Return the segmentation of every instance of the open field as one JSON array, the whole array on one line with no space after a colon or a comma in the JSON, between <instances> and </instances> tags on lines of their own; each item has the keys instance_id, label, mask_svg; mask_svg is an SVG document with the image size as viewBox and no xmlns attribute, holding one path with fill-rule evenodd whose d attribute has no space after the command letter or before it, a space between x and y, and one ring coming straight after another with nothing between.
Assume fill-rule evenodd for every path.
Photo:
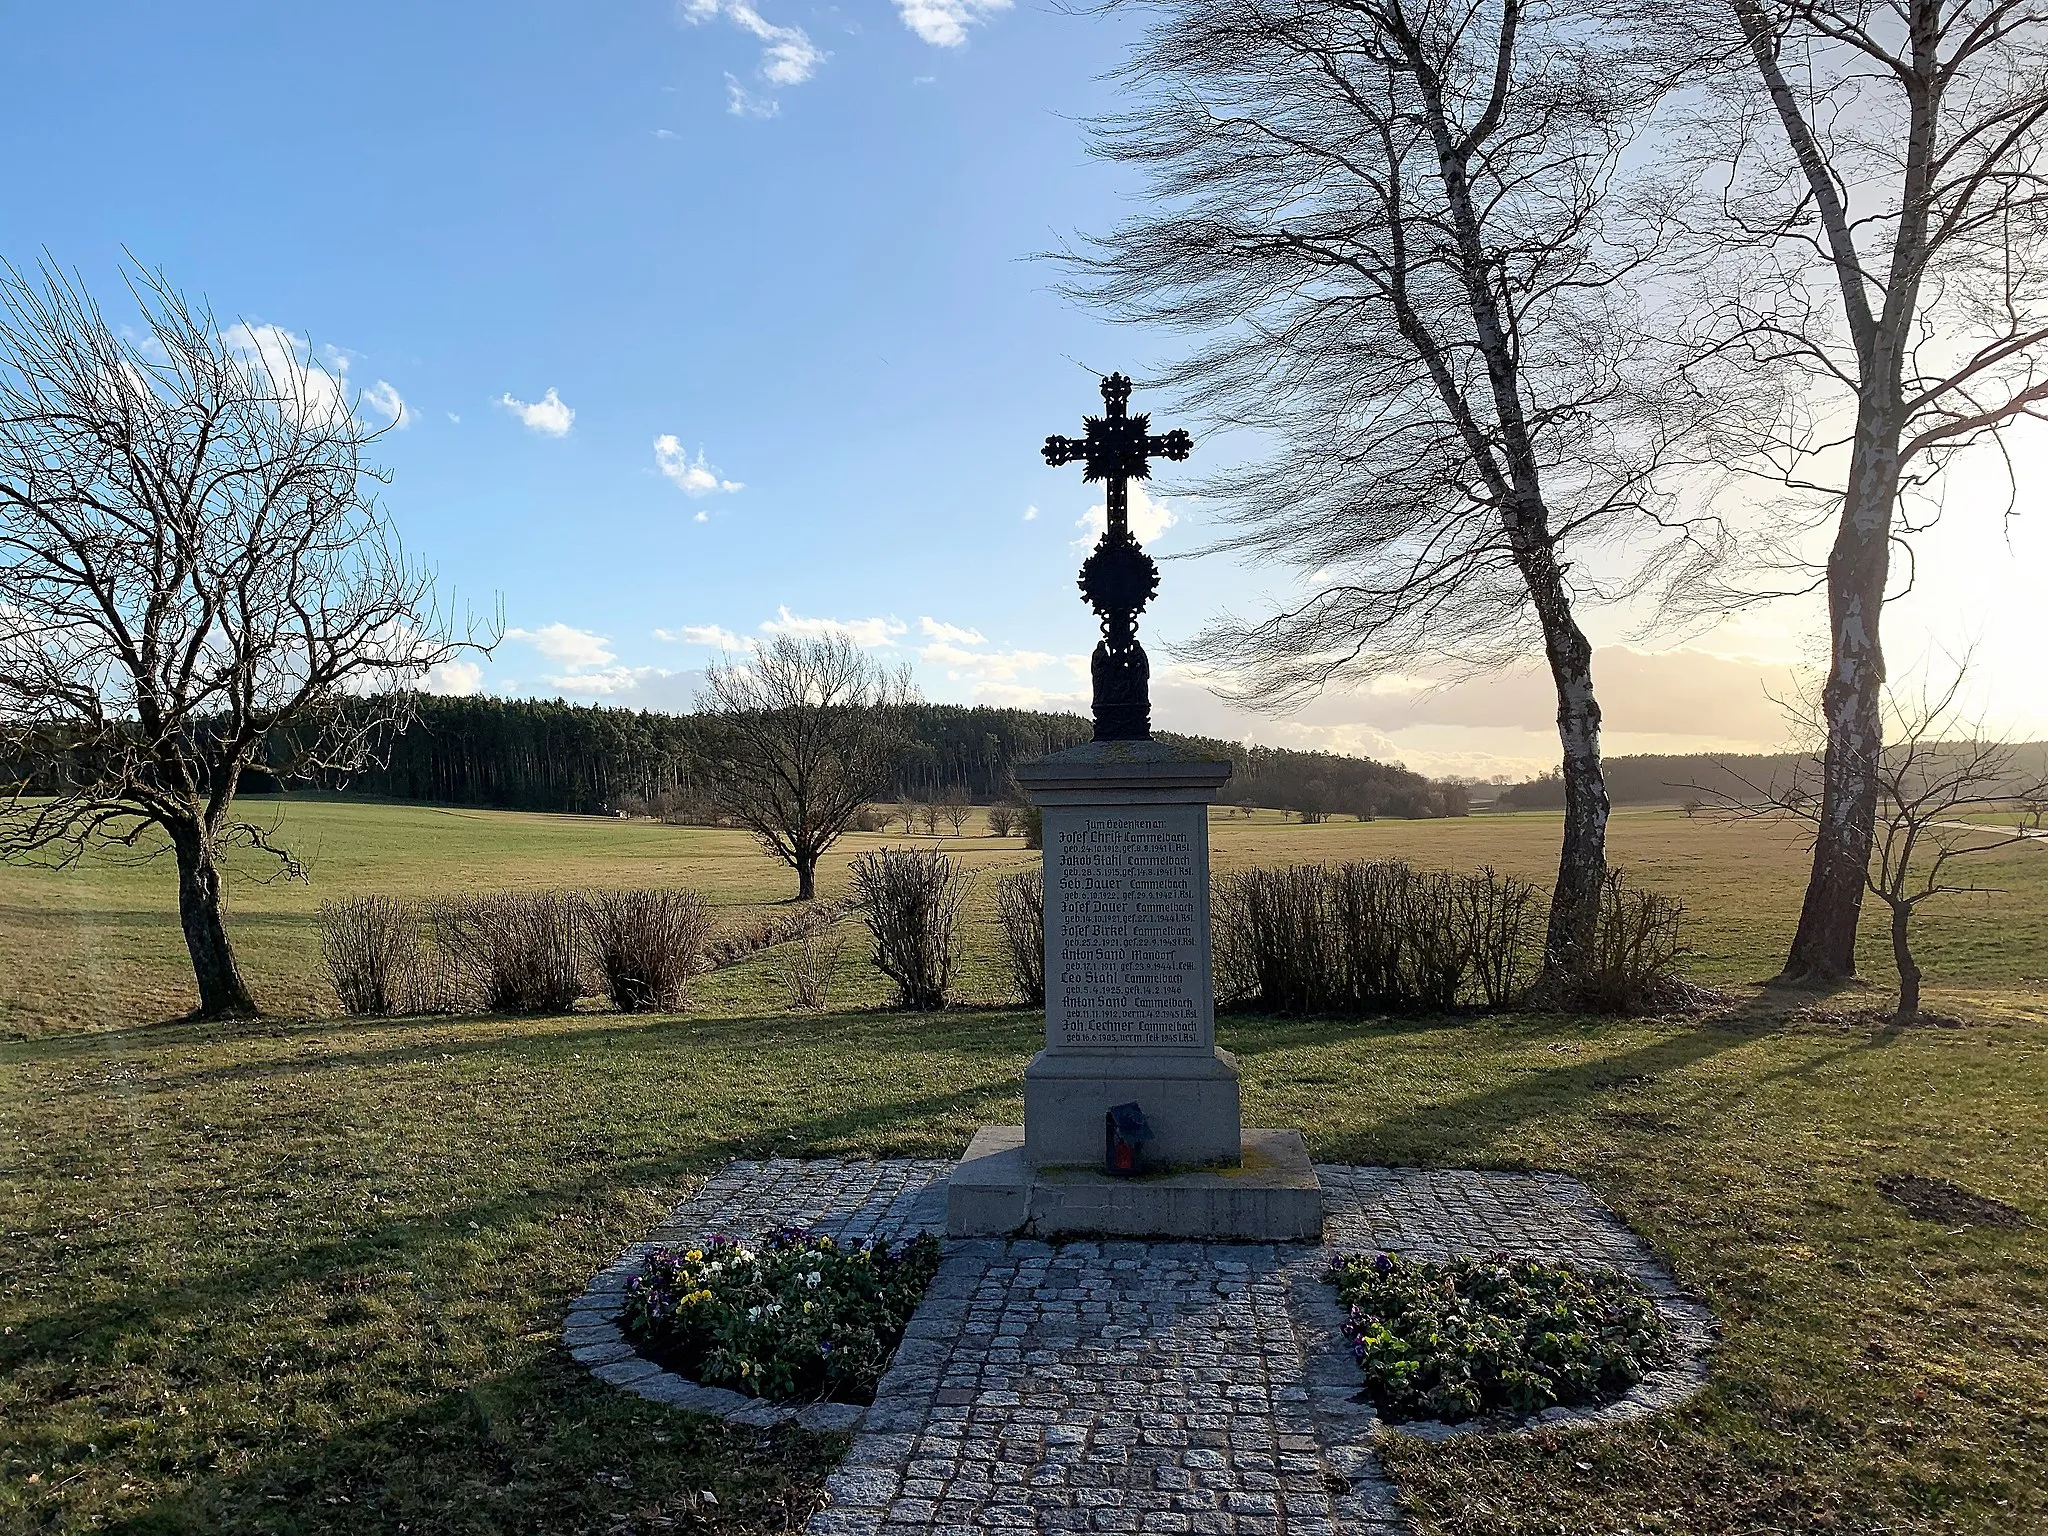
<instances>
[{"instance_id":1,"label":"open field","mask_svg":"<svg viewBox=\"0 0 2048 1536\"><path fill-rule=\"evenodd\" d=\"M561 1353L555 1330L586 1279L707 1173L736 1155L957 1155L975 1124L1014 1118L1038 1016L1010 1009L891 1015L851 933L834 1014L785 1012L772 951L706 980L687 1015L333 1021L311 917L328 895L552 885L688 883L734 914L786 895L789 876L734 832L417 807L294 803L287 823L315 865L312 887L245 884L234 891L234 930L271 1019L230 1025L160 1023L189 1004L165 869L0 870L0 1215L0 1531L481 1533L779 1532L801 1524L841 1443L790 1431L767 1436L660 1409L592 1382ZM1808 1009L1750 990L1714 1019L1622 1022L1545 1017L1334 1021L1225 1018L1218 1039L1242 1057L1248 1122L1301 1125L1323 1160L1565 1170L1585 1178L1653 1243L1728 1325L1712 1387L1688 1409L1627 1430L1387 1450L1429 1532L1471 1536L2048 1531L2048 962L2048 848L2026 847L1986 864L2007 891L1930 913L1925 945L1937 1005L1974 1023L1898 1030L1855 1021L1878 993ZM1730 984L1771 970L1799 897L1800 854L1769 830L1636 811L1616 816L1615 851L1639 879L1687 900L1698 976ZM1550 816L1302 826L1265 814L1215 822L1217 866L1371 856L1544 874L1558 828ZM1915 1221L1878 1197L1873 1181L1894 1171L1940 1176L2019 1207L2028 1224L2008 1229ZM966 990L1000 992L982 883ZM1027 864L1021 843L970 837L946 843L989 870ZM858 837L837 854L823 884L841 887ZM1872 928L1871 978L1888 980Z\"/></svg>"},{"instance_id":2,"label":"open field","mask_svg":"<svg viewBox=\"0 0 2048 1536\"><path fill-rule=\"evenodd\" d=\"M789 872L738 831L589 818L353 802L297 801L264 805L313 870L310 884L261 883L263 863L245 858L231 893L231 930L260 1003L275 1014L306 1018L334 1012L312 917L322 899L368 892L421 895L499 888L681 884L699 889L726 916L786 899L795 886ZM127 1026L181 1015L193 1002L168 865L123 866L97 857L81 868L64 871L0 867L0 1036ZM1806 859L1790 831L1762 823L1721 823L1658 810L1624 810L1613 817L1610 856L1641 883L1684 900L1693 974L1717 985L1760 979L1775 969L1797 912ZM2048 843L2013 848L1979 861L1972 874L1998 893L1946 899L1916 919L1932 1009L2028 1007L2048 978ZM1338 820L1310 827L1261 811L1248 818L1218 815L1212 822L1215 867L1379 857L1404 857L1421 866L1463 869L1489 864L1546 883L1554 868L1559 818L1542 812L1425 822ZM1008 984L996 964L991 880L983 879L971 906L964 994L997 1000ZM993 872L1029 867L1021 839L993 840L977 820L966 837L938 840L970 865ZM1876 987L1890 987L1894 977L1879 909L1867 906L1861 969ZM848 836L820 868L821 891L842 892L851 857L902 834ZM881 1000L849 938L844 1001Z\"/></svg>"}]
</instances>

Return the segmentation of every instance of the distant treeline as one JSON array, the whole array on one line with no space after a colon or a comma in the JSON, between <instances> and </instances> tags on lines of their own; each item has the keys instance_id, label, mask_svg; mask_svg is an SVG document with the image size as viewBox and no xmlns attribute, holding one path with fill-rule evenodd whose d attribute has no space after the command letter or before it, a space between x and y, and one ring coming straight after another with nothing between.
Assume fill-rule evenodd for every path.
<instances>
[{"instance_id":1,"label":"distant treeline","mask_svg":"<svg viewBox=\"0 0 2048 1536\"><path fill-rule=\"evenodd\" d=\"M662 714L552 701L472 697L422 699L418 723L388 745L382 765L327 788L373 797L556 812L657 814L687 818L710 815L710 765L717 760L719 723L714 716ZM1398 766L1338 754L1300 752L1161 733L1163 738L1191 746L1234 764L1223 801L1328 815L1419 817L1465 814L1464 788L1438 784ZM910 711L910 744L888 798L934 801L955 790L987 803L1008 793L1013 765L1090 740L1092 727L1081 715L922 703Z\"/></svg>"},{"instance_id":2,"label":"distant treeline","mask_svg":"<svg viewBox=\"0 0 2048 1536\"><path fill-rule=\"evenodd\" d=\"M1725 799L1752 800L1759 798L1749 786L1789 785L1803 763L1810 779L1818 772L1815 760L1788 753L1774 754L1695 754L1618 756L1607 758L1602 765L1611 803L1618 805L1712 803ZM1530 810L1561 808L1564 802L1563 783L1556 771L1505 789L1494 803L1501 809ZM2016 748L2021 769L2038 774L2048 767L2048 743L2032 743Z\"/></svg>"}]
</instances>

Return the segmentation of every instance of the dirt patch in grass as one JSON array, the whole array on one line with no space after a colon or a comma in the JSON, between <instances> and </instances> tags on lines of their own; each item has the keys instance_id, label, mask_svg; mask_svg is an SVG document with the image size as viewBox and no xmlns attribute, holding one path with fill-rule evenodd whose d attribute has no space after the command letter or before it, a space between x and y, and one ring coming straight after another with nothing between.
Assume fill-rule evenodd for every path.
<instances>
[{"instance_id":1,"label":"dirt patch in grass","mask_svg":"<svg viewBox=\"0 0 2048 1536\"><path fill-rule=\"evenodd\" d=\"M1790 1023L1861 1031L1873 1029L1907 1028L1958 1029L1968 1027L1969 1021L1951 1015L1923 1010L1909 1019L1900 1019L1894 1010L1878 1007L1844 1010L1810 1007L1796 1010L1788 1016Z\"/></svg>"},{"instance_id":2,"label":"dirt patch in grass","mask_svg":"<svg viewBox=\"0 0 2048 1536\"><path fill-rule=\"evenodd\" d=\"M1880 1176L1875 1182L1881 1197L1916 1219L1951 1226L2017 1227L2027 1223L2023 1212L2005 1202L1975 1193L1944 1179L1909 1173L1893 1173Z\"/></svg>"}]
</instances>

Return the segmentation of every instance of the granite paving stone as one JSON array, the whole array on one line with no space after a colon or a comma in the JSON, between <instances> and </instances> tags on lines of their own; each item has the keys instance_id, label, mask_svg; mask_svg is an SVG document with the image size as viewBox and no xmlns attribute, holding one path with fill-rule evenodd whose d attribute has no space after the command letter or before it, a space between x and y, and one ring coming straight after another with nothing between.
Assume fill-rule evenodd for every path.
<instances>
[{"instance_id":1,"label":"granite paving stone","mask_svg":"<svg viewBox=\"0 0 2048 1536\"><path fill-rule=\"evenodd\" d=\"M1379 1426L1339 1332L1343 1316L1322 1276L1334 1254L1389 1249L1423 1260L1508 1252L1610 1267L1645 1283L1678 1338L1677 1357L1621 1401L1596 1410L1550 1410L1539 1422L1617 1423L1679 1404L1704 1383L1714 1324L1643 1243L1578 1181L1559 1175L1318 1165L1325 1212L1324 1245L954 1240L870 1408L833 1403L789 1408L686 1382L637 1359L615 1329L622 1288L650 1247L726 1235L750 1242L789 1225L849 1240L944 1232L948 1161L775 1160L731 1163L595 1280L567 1318L564 1340L599 1376L653 1399L762 1426L794 1417L808 1428L858 1430L807 1536L987 1536L991 1531L1155 1532L1189 1536L1396 1536L1413 1528L1370 1445ZM1502 1426L1402 1425L1400 1430L1433 1438Z\"/></svg>"}]
</instances>

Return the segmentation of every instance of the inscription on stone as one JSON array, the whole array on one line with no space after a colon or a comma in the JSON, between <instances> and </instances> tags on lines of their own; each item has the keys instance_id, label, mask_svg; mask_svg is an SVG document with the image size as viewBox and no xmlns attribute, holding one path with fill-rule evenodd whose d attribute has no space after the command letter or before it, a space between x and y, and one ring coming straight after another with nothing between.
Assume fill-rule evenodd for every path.
<instances>
[{"instance_id":1,"label":"inscription on stone","mask_svg":"<svg viewBox=\"0 0 2048 1536\"><path fill-rule=\"evenodd\" d=\"M1056 972L1049 979L1062 1001L1063 1044L1068 1047L1203 1046L1208 979L1201 957L1206 917L1205 858L1197 842L1207 827L1186 814L1092 810L1061 817L1047 828L1057 917Z\"/></svg>"}]
</instances>

